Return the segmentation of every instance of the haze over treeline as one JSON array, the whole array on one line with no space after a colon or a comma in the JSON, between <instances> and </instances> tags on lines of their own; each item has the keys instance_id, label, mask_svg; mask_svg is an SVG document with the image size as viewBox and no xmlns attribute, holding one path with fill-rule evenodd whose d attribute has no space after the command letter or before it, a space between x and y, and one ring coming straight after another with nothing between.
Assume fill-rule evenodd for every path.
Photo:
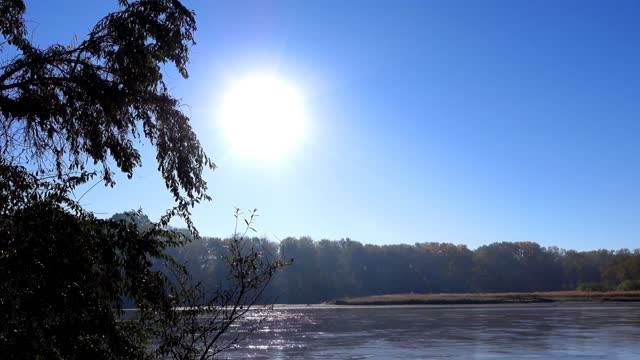
<instances>
[{"instance_id":1,"label":"haze over treeline","mask_svg":"<svg viewBox=\"0 0 640 360\"><path fill-rule=\"evenodd\" d=\"M294 259L294 263L278 274L267 289L265 299L282 303L317 303L341 297L399 293L519 292L587 289L592 290L631 290L640 288L640 249L578 251L542 246L533 242L501 242L484 245L472 251L464 245L434 242L390 245L363 244L349 239L315 241L308 237L295 238L289 237L278 243L262 238L251 238L249 244L264 253ZM185 262L195 279L212 289L225 281L226 267L222 260L229 240L219 238L203 237L173 251L178 261Z\"/></svg>"}]
</instances>

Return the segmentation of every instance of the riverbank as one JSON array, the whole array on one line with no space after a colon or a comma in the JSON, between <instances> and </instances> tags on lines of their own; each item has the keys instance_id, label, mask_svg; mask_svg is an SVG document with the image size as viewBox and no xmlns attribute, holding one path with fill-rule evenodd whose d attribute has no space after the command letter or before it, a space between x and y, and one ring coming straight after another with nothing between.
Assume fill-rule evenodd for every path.
<instances>
[{"instance_id":1,"label":"riverbank","mask_svg":"<svg viewBox=\"0 0 640 360\"><path fill-rule=\"evenodd\" d=\"M450 294L396 294L341 298L327 303L334 305L437 305L460 304L511 304L534 303L571 302L640 302L640 291L620 291L600 292L578 291L558 291L554 292L501 293L472 293Z\"/></svg>"}]
</instances>

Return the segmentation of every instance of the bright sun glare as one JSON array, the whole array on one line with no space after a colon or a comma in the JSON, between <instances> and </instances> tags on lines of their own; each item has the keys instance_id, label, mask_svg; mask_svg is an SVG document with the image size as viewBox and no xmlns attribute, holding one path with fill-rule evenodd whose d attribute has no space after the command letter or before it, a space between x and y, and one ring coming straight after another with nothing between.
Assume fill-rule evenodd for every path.
<instances>
[{"instance_id":1,"label":"bright sun glare","mask_svg":"<svg viewBox=\"0 0 640 360\"><path fill-rule=\"evenodd\" d=\"M304 100L301 93L295 86L284 79L272 73L259 73L244 76L231 83L223 95L219 120L225 137L235 152L242 156L262 160L279 160L292 151L300 142L304 134L306 118Z\"/></svg>"}]
</instances>

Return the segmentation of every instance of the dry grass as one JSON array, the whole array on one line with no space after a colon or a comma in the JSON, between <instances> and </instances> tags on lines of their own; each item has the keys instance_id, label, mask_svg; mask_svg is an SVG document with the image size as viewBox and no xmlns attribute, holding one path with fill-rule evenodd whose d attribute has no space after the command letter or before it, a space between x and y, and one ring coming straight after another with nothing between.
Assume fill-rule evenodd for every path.
<instances>
[{"instance_id":1,"label":"dry grass","mask_svg":"<svg viewBox=\"0 0 640 360\"><path fill-rule=\"evenodd\" d=\"M572 301L640 301L640 291L616 291L602 292L580 291L556 291L552 292L533 292L511 293L467 293L415 294L399 294L379 295L363 297L343 298L335 301L336 304L367 305L420 304L456 304L505 303L522 303Z\"/></svg>"}]
</instances>

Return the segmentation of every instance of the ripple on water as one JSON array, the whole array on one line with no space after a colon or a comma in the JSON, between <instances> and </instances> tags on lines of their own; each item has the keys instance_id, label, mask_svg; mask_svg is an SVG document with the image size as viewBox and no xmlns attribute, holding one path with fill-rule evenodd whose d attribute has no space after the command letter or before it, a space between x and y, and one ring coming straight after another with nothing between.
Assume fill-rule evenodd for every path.
<instances>
[{"instance_id":1,"label":"ripple on water","mask_svg":"<svg viewBox=\"0 0 640 360\"><path fill-rule=\"evenodd\" d=\"M505 307L485 308L437 308L421 307L403 308L279 309L269 314L261 329L240 346L238 350L224 355L230 359L252 358L269 359L386 359L401 358L422 359L431 358L464 359L554 359L589 358L640 359L640 306L538 307Z\"/></svg>"}]
</instances>

